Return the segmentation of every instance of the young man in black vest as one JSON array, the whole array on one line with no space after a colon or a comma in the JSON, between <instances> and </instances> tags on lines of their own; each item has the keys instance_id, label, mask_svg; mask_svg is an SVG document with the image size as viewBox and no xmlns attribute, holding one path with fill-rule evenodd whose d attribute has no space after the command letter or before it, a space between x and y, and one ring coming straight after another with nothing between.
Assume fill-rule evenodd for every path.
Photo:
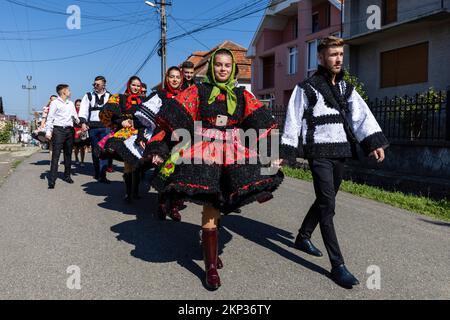
<instances>
[{"instance_id":1,"label":"young man in black vest","mask_svg":"<svg viewBox=\"0 0 450 320\"><path fill-rule=\"evenodd\" d=\"M92 92L88 92L82 99L79 113L79 117L82 124L82 131L89 131L89 135L92 149L92 156L95 174L95 179L103 183L110 183L106 176L108 165L108 160L101 160L93 152L94 148L102 138L111 133L110 128L105 128L99 118L99 114L102 109L109 99L110 94L106 89L106 79L102 76L97 76L94 81L94 89Z\"/></svg>"},{"instance_id":2,"label":"young man in black vest","mask_svg":"<svg viewBox=\"0 0 450 320\"><path fill-rule=\"evenodd\" d=\"M194 74L195 72L195 68L194 64L190 61L184 61L181 67L183 75L183 81L181 89L184 90L195 84Z\"/></svg>"},{"instance_id":3,"label":"young man in black vest","mask_svg":"<svg viewBox=\"0 0 450 320\"><path fill-rule=\"evenodd\" d=\"M388 146L388 142L382 132L380 127L365 102L351 84L343 80L343 70L344 40L330 36L321 40L318 46L318 55L320 63L318 70L313 76L296 86L289 102L284 132L282 136L281 158L290 162L295 161L299 138L301 134L304 156L308 161L313 177L316 200L309 210L298 233L295 243L295 248L315 256L323 255L312 243L310 239L315 227L319 225L325 246L332 265L331 276L336 283L348 289L360 282L347 270L338 242L332 218L335 214L335 197L339 189L342 179L345 159L355 157L356 153L355 147L358 143L365 154L374 156L381 163L385 158L384 149Z\"/></svg>"},{"instance_id":4,"label":"young man in black vest","mask_svg":"<svg viewBox=\"0 0 450 320\"><path fill-rule=\"evenodd\" d=\"M69 86L65 84L61 84L56 87L56 91L59 96L51 102L45 126L46 138L51 141L53 153L52 154L49 180L48 185L49 189L54 189L57 176L60 153L64 150L64 164L65 168L63 180L70 184L74 183L70 176L71 174L71 157L73 145L74 133L74 121L78 123L79 121L74 104L69 99L71 94Z\"/></svg>"}]
</instances>

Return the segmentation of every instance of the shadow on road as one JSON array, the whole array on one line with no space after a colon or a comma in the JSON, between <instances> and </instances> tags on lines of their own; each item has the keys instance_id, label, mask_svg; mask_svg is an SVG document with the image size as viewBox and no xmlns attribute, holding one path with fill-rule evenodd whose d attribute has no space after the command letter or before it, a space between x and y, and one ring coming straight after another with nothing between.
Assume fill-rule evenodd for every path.
<instances>
[{"instance_id":1,"label":"shadow on road","mask_svg":"<svg viewBox=\"0 0 450 320\"><path fill-rule=\"evenodd\" d=\"M29 163L32 165L43 166L50 166L50 160L39 160L39 161L33 163Z\"/></svg>"},{"instance_id":2,"label":"shadow on road","mask_svg":"<svg viewBox=\"0 0 450 320\"><path fill-rule=\"evenodd\" d=\"M130 207L127 212L136 215L136 220L127 221L111 227L112 232L117 233L117 240L126 242L135 246L135 249L130 252L132 256L148 262L161 263L176 262L196 276L204 283L204 270L202 264L199 265L193 261L203 259L201 250L199 233L200 225L183 222L160 221L155 218L157 199L157 194L151 194L154 200L143 205L139 203ZM223 252L226 245L232 238L230 231L234 232L251 241L278 254L283 257L317 273L328 276L328 271L317 265L312 263L274 243L278 242L291 248L293 236L290 232L238 215L223 216L219 239L219 255ZM108 207L104 203L101 207ZM228 262L224 261L225 267Z\"/></svg>"},{"instance_id":3,"label":"shadow on road","mask_svg":"<svg viewBox=\"0 0 450 320\"><path fill-rule=\"evenodd\" d=\"M329 272L321 267L296 255L276 244L273 242L278 242L289 247L293 247L293 241L294 237L292 233L267 224L238 215L227 215L222 220L222 226L257 244L274 252L285 258L317 273L328 276Z\"/></svg>"},{"instance_id":4,"label":"shadow on road","mask_svg":"<svg viewBox=\"0 0 450 320\"><path fill-rule=\"evenodd\" d=\"M194 262L194 260L203 260L199 235L200 225L183 222L174 222L170 220L162 221L155 219L157 200L157 195L152 193L154 201L143 208L142 205L134 206L136 215L136 220L127 221L111 227L111 231L118 234L116 237L118 241L124 241L135 246L135 249L129 253L134 257L148 262L157 263L161 263L176 262L183 267L199 278L204 285L204 269ZM221 230L220 234L219 249L219 254L222 253L226 243L230 241L232 236L227 230Z\"/></svg>"},{"instance_id":5,"label":"shadow on road","mask_svg":"<svg viewBox=\"0 0 450 320\"><path fill-rule=\"evenodd\" d=\"M445 222L433 221L428 220L424 219L418 219L424 222L440 226L450 227L450 223Z\"/></svg>"}]
</instances>

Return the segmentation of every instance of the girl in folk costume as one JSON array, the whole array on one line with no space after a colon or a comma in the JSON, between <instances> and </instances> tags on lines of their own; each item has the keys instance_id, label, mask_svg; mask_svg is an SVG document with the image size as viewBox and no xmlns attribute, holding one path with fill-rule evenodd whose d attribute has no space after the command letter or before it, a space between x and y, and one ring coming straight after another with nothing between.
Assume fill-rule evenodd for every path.
<instances>
[{"instance_id":1,"label":"girl in folk costume","mask_svg":"<svg viewBox=\"0 0 450 320\"><path fill-rule=\"evenodd\" d=\"M218 256L218 223L221 213L227 214L242 206L255 201L262 202L272 199L272 193L284 179L281 170L271 175L263 175L263 166L258 156L258 150L252 146L248 148L241 143L239 130L255 129L257 133L257 142L271 134L272 129L277 128L277 123L271 115L253 95L244 89L235 87L235 76L236 64L232 52L226 49L218 49L213 54L210 61L207 76L202 84L195 84L184 91L175 98L166 102L167 106L162 107L156 118L157 123L174 137L178 137L181 130L188 131L193 144L182 142L183 147L179 151L168 156L170 150L164 144L164 131L156 135L147 143L146 156L150 157L154 163L162 163L167 159L157 177L152 182L156 189L171 198L181 199L203 205L202 220L202 243L206 275L206 284L209 289L217 289L221 284L217 269L223 265Z\"/></svg>"},{"instance_id":2,"label":"girl in folk costume","mask_svg":"<svg viewBox=\"0 0 450 320\"><path fill-rule=\"evenodd\" d=\"M138 134L138 130L143 130L143 126L138 119L134 116L142 102L141 91L141 81L139 77L133 76L128 80L127 87L125 94L116 94L111 96L99 115L100 119L105 126L110 128L114 131L111 135L107 136L99 142L99 149L109 157L113 157L124 162L124 174L123 176L126 187L126 192L125 201L131 204L132 198L139 199L138 188L139 188L140 176L134 169L132 164L134 158L126 147L124 141L134 135Z\"/></svg>"},{"instance_id":3,"label":"girl in folk costume","mask_svg":"<svg viewBox=\"0 0 450 320\"><path fill-rule=\"evenodd\" d=\"M180 88L182 83L181 70L175 66L169 68L165 77L164 88L148 96L138 108L134 115L141 125L141 129L138 130L138 133L132 136L125 141L126 150L125 151L128 162L134 169L134 172L138 170L143 171L147 169L149 165L154 166L151 162L147 161L143 157L144 150L147 142L154 134L163 131L154 123L155 116L159 111L162 105L166 105L165 101L174 98L181 92ZM170 201L170 199L160 194L159 199L158 216L161 220L165 220L167 215L171 217L174 221L180 221L181 217L179 210L184 204L179 201Z\"/></svg>"},{"instance_id":4,"label":"girl in folk costume","mask_svg":"<svg viewBox=\"0 0 450 320\"><path fill-rule=\"evenodd\" d=\"M182 91L183 83L183 77L181 69L175 66L171 66L168 70L166 74L165 81L165 87L157 93L163 100L163 105L168 105L164 102L168 99L173 99L177 97ZM159 199L158 218L165 221L166 215L170 216L172 220L179 222L181 219L180 209L183 208L183 200L171 199L170 197L166 197L164 193L159 193Z\"/></svg>"},{"instance_id":5,"label":"girl in folk costume","mask_svg":"<svg viewBox=\"0 0 450 320\"><path fill-rule=\"evenodd\" d=\"M165 78L164 88L158 90L158 94L161 98L162 99L171 99L176 97L182 90L182 80L183 82L182 74L181 70L177 67L175 66L171 66L166 73Z\"/></svg>"},{"instance_id":6,"label":"girl in folk costume","mask_svg":"<svg viewBox=\"0 0 450 320\"><path fill-rule=\"evenodd\" d=\"M74 148L75 159L78 164L79 162L78 154L82 155L81 156L81 164L83 165L84 163L86 147L91 144L87 136L87 132L82 132L82 131L81 127L75 127L74 130L75 131L73 148ZM81 99L77 99L74 104L75 104L75 108L78 115L79 114L81 102Z\"/></svg>"},{"instance_id":7,"label":"girl in folk costume","mask_svg":"<svg viewBox=\"0 0 450 320\"><path fill-rule=\"evenodd\" d=\"M165 134L161 128L157 127L154 121L155 115L159 112L161 107L165 108L168 104L167 101L176 97L181 92L182 80L182 74L180 69L175 66L171 66L166 73L164 84L164 88L149 96L148 100L143 103L135 115L147 129L140 131L136 138L132 137L126 141L127 147L132 150L138 161L153 165L150 161L146 161L147 157L144 156L142 161L141 159L145 146L149 139L155 134ZM183 202L172 199L164 194L160 193L159 196L158 219L165 220L167 215L174 221L181 221L181 216L179 211L183 206ZM170 144L170 141L165 140L164 144ZM132 144L133 139L136 141ZM139 147L135 146L139 143ZM166 136L170 138L171 135Z\"/></svg>"}]
</instances>

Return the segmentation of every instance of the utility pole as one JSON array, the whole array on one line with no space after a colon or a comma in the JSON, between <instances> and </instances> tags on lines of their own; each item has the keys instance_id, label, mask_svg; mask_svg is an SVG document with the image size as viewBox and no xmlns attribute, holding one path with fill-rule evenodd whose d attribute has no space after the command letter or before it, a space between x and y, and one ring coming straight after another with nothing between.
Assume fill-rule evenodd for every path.
<instances>
[{"instance_id":1,"label":"utility pole","mask_svg":"<svg viewBox=\"0 0 450 320\"><path fill-rule=\"evenodd\" d=\"M160 18L161 22L160 27L161 31L160 48L158 51L158 54L161 58L161 80L162 88L166 87L165 86L164 79L165 79L165 75L167 68L167 53L166 49L167 39L167 23L166 6L171 6L172 4L170 1L160 0L160 2L154 1L156 2L145 1L146 4L157 9L160 14ZM160 4L160 8L156 7Z\"/></svg>"},{"instance_id":2,"label":"utility pole","mask_svg":"<svg viewBox=\"0 0 450 320\"><path fill-rule=\"evenodd\" d=\"M161 19L161 41L160 45L161 67L161 78L162 88L164 89L165 85L165 81L164 81L167 68L166 55L166 50L167 28L166 6L167 5L165 0L161 0L161 2L159 3L161 7L160 11Z\"/></svg>"},{"instance_id":3,"label":"utility pole","mask_svg":"<svg viewBox=\"0 0 450 320\"><path fill-rule=\"evenodd\" d=\"M28 86L24 85L22 85L22 89L28 90L28 116L32 115L31 110L31 90L36 90L36 85L31 86L31 84L32 76L28 76L26 77L28 81Z\"/></svg>"}]
</instances>

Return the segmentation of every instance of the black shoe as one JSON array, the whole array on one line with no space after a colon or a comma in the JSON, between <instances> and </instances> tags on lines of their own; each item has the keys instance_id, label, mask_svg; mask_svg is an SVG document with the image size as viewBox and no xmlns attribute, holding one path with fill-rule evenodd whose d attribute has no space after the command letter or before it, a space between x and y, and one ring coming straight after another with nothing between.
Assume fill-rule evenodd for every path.
<instances>
[{"instance_id":1,"label":"black shoe","mask_svg":"<svg viewBox=\"0 0 450 320\"><path fill-rule=\"evenodd\" d=\"M129 195L125 195L124 200L125 203L130 204L132 203L132 197Z\"/></svg>"},{"instance_id":2,"label":"black shoe","mask_svg":"<svg viewBox=\"0 0 450 320\"><path fill-rule=\"evenodd\" d=\"M95 174L97 175L94 175L94 179L97 180L99 180L100 176L99 178L99 175Z\"/></svg>"},{"instance_id":3,"label":"black shoe","mask_svg":"<svg viewBox=\"0 0 450 320\"><path fill-rule=\"evenodd\" d=\"M355 277L349 272L344 264L341 265L337 267L333 267L331 271L331 278L339 285L345 288L351 288L356 285L360 284L357 278Z\"/></svg>"},{"instance_id":4,"label":"black shoe","mask_svg":"<svg viewBox=\"0 0 450 320\"><path fill-rule=\"evenodd\" d=\"M73 184L75 182L70 178L72 177L67 177L62 180L70 184Z\"/></svg>"},{"instance_id":5,"label":"black shoe","mask_svg":"<svg viewBox=\"0 0 450 320\"><path fill-rule=\"evenodd\" d=\"M308 254L318 257L322 257L323 255L321 251L313 245L310 239L302 238L299 234L295 240L294 247Z\"/></svg>"},{"instance_id":6,"label":"black shoe","mask_svg":"<svg viewBox=\"0 0 450 320\"><path fill-rule=\"evenodd\" d=\"M239 208L233 210L234 213L238 213L238 214L242 213L241 209Z\"/></svg>"},{"instance_id":7,"label":"black shoe","mask_svg":"<svg viewBox=\"0 0 450 320\"><path fill-rule=\"evenodd\" d=\"M104 184L109 184L112 182L105 177L101 178L97 181Z\"/></svg>"},{"instance_id":8,"label":"black shoe","mask_svg":"<svg viewBox=\"0 0 450 320\"><path fill-rule=\"evenodd\" d=\"M48 189L54 189L55 187L55 183L49 183L48 185Z\"/></svg>"}]
</instances>

